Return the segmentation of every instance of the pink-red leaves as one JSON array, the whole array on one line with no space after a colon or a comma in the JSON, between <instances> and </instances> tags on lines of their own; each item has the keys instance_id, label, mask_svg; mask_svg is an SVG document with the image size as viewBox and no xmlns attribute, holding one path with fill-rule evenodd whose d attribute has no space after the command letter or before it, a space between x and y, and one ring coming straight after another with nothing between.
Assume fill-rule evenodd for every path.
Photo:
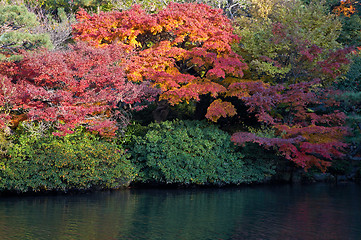
<instances>
[{"instance_id":1,"label":"pink-red leaves","mask_svg":"<svg viewBox=\"0 0 361 240\"><path fill-rule=\"evenodd\" d=\"M276 135L274 138L270 138L260 137L252 133L237 133L232 136L232 140L236 143L242 145L247 142L253 142L268 148L276 148L285 158L294 162L305 169L315 166L325 171L334 157L339 157L343 155L342 151L347 145L341 142L343 137L347 134L347 129L342 126L345 120L345 115L338 111L318 112L317 107L326 108L336 104L327 97L328 92L318 87L320 82L316 81L299 83L286 86L279 85L275 86L271 86L258 82L247 81L243 83L236 83L229 86L232 95L242 99L249 108L248 111L255 114L259 121L274 127Z\"/></svg>"},{"instance_id":2,"label":"pink-red leaves","mask_svg":"<svg viewBox=\"0 0 361 240\"><path fill-rule=\"evenodd\" d=\"M127 104L138 104L145 99L152 100L157 92L150 89L148 83L135 84L126 80L122 64L127 61L127 55L122 47L118 45L111 45L105 48L95 48L83 43L78 43L66 51L60 51L50 52L46 50L24 54L24 59L17 64L17 71L11 77L16 89L23 89L24 93L20 106L26 110L29 119L33 120L55 122L61 134L65 134L69 130L80 124L100 133L112 135L117 128L114 116L114 110L118 108L120 103Z\"/></svg>"}]
</instances>

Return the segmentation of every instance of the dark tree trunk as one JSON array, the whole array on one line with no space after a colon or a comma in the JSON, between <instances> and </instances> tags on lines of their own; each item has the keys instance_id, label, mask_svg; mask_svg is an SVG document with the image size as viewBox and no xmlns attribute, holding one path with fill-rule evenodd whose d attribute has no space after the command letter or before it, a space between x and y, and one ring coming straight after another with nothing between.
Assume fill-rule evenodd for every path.
<instances>
[{"instance_id":1,"label":"dark tree trunk","mask_svg":"<svg viewBox=\"0 0 361 240\"><path fill-rule=\"evenodd\" d=\"M195 119L197 120L201 120L205 119L205 116L207 112L207 110L211 102L212 97L208 94L206 95L201 95L200 98L200 102L199 100L196 104L195 115Z\"/></svg>"},{"instance_id":2,"label":"dark tree trunk","mask_svg":"<svg viewBox=\"0 0 361 240\"><path fill-rule=\"evenodd\" d=\"M168 115L170 110L170 107L167 101L159 101L158 103L157 101L157 106L155 110L152 113L154 120L159 123L159 122L163 122L163 121L167 120Z\"/></svg>"}]
</instances>

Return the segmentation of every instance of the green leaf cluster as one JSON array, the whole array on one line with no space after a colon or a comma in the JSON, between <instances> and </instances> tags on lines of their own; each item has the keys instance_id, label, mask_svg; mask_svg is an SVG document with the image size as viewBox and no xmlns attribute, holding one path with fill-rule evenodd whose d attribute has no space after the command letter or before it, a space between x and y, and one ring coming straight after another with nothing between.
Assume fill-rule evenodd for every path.
<instances>
[{"instance_id":1,"label":"green leaf cluster","mask_svg":"<svg viewBox=\"0 0 361 240\"><path fill-rule=\"evenodd\" d=\"M19 54L19 50L33 50L42 47L51 48L52 46L49 34L37 33L33 31L35 31L35 27L39 25L39 23L35 14L28 11L26 7L22 5L0 5L0 60L15 60L20 58L15 54Z\"/></svg>"},{"instance_id":2,"label":"green leaf cluster","mask_svg":"<svg viewBox=\"0 0 361 240\"><path fill-rule=\"evenodd\" d=\"M263 181L267 177L274 173L270 162L264 162L258 159L245 159L243 154L238 151L238 150L230 140L230 135L213 125L198 121L185 121L175 120L151 124L148 131L144 137L138 137L132 149L134 163L139 172L138 181L143 182L173 183L182 184L212 184L217 185L246 183Z\"/></svg>"},{"instance_id":3,"label":"green leaf cluster","mask_svg":"<svg viewBox=\"0 0 361 240\"><path fill-rule=\"evenodd\" d=\"M124 187L129 185L136 175L129 159L130 155L126 153L126 150L114 142L105 140L80 130L74 133L61 138L50 135L42 137L26 134L21 134L7 151L7 157L0 158L0 190L4 190L20 192L35 191L47 191L58 190L62 191L75 190L102 189L114 189Z\"/></svg>"},{"instance_id":4,"label":"green leaf cluster","mask_svg":"<svg viewBox=\"0 0 361 240\"><path fill-rule=\"evenodd\" d=\"M294 0L288 1L284 0L274 1L270 0L265 2L255 1L236 19L236 31L238 35L242 37L240 44L238 47L238 53L244 57L250 68L250 72L245 76L259 81L259 79L271 82L294 82L307 80L317 66L314 64L323 59L322 54L312 62L303 61L299 52L300 47L307 49L314 45L322 48L325 55L330 51L340 48L341 44L337 42L341 28L341 24L335 15L328 13L328 8L320 3L312 2L307 5L298 0ZM277 25L279 28L281 33L277 33ZM311 76L311 79L320 76ZM280 37L282 33L286 36ZM264 59L273 59L271 61Z\"/></svg>"}]
</instances>

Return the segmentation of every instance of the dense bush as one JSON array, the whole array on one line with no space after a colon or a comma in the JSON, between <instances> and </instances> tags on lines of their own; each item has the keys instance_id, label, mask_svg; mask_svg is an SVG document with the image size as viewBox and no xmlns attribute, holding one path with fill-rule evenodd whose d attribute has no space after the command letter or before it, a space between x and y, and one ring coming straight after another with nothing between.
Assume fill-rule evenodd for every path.
<instances>
[{"instance_id":1,"label":"dense bush","mask_svg":"<svg viewBox=\"0 0 361 240\"><path fill-rule=\"evenodd\" d=\"M127 186L134 177L135 173L129 159L129 156L122 147L111 141L102 140L90 134L77 131L75 133L62 138L50 135L43 137L26 134L21 134L17 140L8 150L8 156L0 159L0 190L7 190L20 192L35 191L60 190L62 191L73 190L102 189L112 189Z\"/></svg>"},{"instance_id":2,"label":"dense bush","mask_svg":"<svg viewBox=\"0 0 361 240\"><path fill-rule=\"evenodd\" d=\"M343 26L342 30L338 39L338 41L345 45L352 46L356 46L360 47L361 45L361 16L356 14L349 17L341 17L341 21Z\"/></svg>"},{"instance_id":3,"label":"dense bush","mask_svg":"<svg viewBox=\"0 0 361 240\"><path fill-rule=\"evenodd\" d=\"M167 121L159 124L151 124L148 131L144 137L138 137L132 149L134 156L133 160L136 167L139 171L138 181L143 182L178 183L189 184L215 184L220 185L228 183L236 184L262 181L268 176L274 173L270 162L265 161L258 159L245 159L243 155L239 152L230 140L230 135L214 126L209 125L203 122L195 121Z\"/></svg>"},{"instance_id":4,"label":"dense bush","mask_svg":"<svg viewBox=\"0 0 361 240\"><path fill-rule=\"evenodd\" d=\"M52 14L56 14L58 8L64 8L66 12L71 13L71 12L75 12L80 8L86 9L90 11L108 11L112 9L114 0L74 0L70 1L66 0L55 0L57 1L51 0L22 0L23 4L24 3L32 8L40 9L41 8Z\"/></svg>"}]
</instances>

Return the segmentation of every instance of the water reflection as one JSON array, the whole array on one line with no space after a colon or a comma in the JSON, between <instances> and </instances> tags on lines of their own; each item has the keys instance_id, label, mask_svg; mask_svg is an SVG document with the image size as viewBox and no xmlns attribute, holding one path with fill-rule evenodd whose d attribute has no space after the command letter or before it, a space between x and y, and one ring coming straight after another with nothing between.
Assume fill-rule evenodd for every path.
<instances>
[{"instance_id":1,"label":"water reflection","mask_svg":"<svg viewBox=\"0 0 361 240\"><path fill-rule=\"evenodd\" d=\"M106 192L72 196L22 197L0 198L0 233L1 239L293 239L328 239L361 239L361 186L350 184L341 186L325 185L299 186L263 186L226 189L166 190L131 190L112 192Z\"/></svg>"}]
</instances>

